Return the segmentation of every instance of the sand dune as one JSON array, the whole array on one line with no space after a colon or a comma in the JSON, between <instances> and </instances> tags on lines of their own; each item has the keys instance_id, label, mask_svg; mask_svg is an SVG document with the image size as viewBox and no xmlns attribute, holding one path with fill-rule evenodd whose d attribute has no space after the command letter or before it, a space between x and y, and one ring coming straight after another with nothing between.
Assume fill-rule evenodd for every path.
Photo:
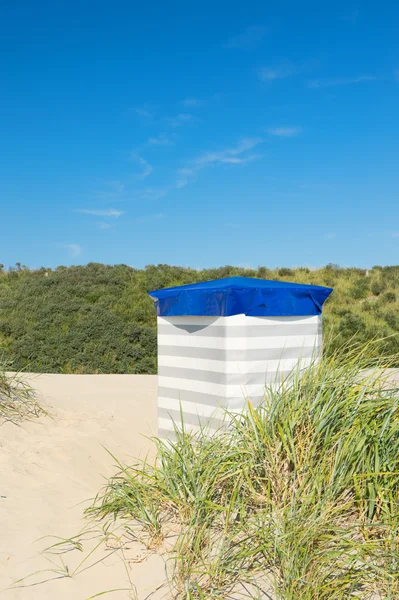
<instances>
[{"instance_id":1,"label":"sand dune","mask_svg":"<svg viewBox=\"0 0 399 600\"><path fill-rule=\"evenodd\" d=\"M85 544L85 554L75 550L61 556L65 563L60 572L61 557L53 554L41 555L42 551L57 540L53 538L39 539L45 536L71 537L79 533L84 525L83 510L109 477L116 472L113 458L106 452L105 447L123 462L130 463L153 452L155 447L149 437L156 434L156 392L157 376L133 375L33 375L28 378L39 393L43 405L50 412L50 416L22 423L19 427L8 422L0 427L0 596L6 600L84 600L103 591L129 586L129 578L137 590L137 596L122 590L105 598L135 598L143 600L156 588L164 584L156 595L151 595L152 600L169 597L165 579L165 562L160 554L152 554L145 560L141 560L146 554L145 548L134 541L123 555L119 550L110 554L101 546L83 567L99 562L73 577L65 577L66 567L71 573L99 539L97 537ZM36 572L17 587L12 585L15 581ZM399 380L398 370L390 370L390 379Z\"/></svg>"},{"instance_id":2,"label":"sand dune","mask_svg":"<svg viewBox=\"0 0 399 600\"><path fill-rule=\"evenodd\" d=\"M101 591L126 586L127 576L121 557L116 553L74 578L64 578L37 585L41 581L57 577L57 573L43 572L22 582L25 587L7 588L16 580L43 569L57 569L40 552L56 540L50 538L39 540L42 536L54 535L68 537L75 535L81 530L83 509L105 482L105 478L115 472L114 461L102 446L107 448L121 460L128 462L153 450L153 443L144 436L156 435L156 377L140 375L42 375L30 377L32 384L38 391L51 415L17 426L7 423L0 427L0 595L9 600L83 600ZM130 575L141 599L165 579L163 558L152 555L148 560L130 565ZM64 561L71 572L82 558L82 553L74 551L64 556ZM127 591L111 594L112 598L131 598ZM142 552L140 548L131 548L131 553ZM104 558L105 554L97 554L95 559ZM50 556L60 565L59 557Z\"/></svg>"}]
</instances>

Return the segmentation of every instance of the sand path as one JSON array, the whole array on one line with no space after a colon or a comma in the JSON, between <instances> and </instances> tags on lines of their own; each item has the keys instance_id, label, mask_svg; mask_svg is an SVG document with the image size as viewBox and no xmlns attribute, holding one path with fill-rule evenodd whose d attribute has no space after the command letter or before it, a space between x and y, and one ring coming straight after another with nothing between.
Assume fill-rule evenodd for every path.
<instances>
[{"instance_id":1,"label":"sand path","mask_svg":"<svg viewBox=\"0 0 399 600\"><path fill-rule=\"evenodd\" d=\"M41 573L23 582L24 587L6 589L16 580L42 569L55 568L39 553L56 540L49 539L37 541L43 536L54 535L69 537L78 533L83 526L82 513L84 508L105 482L105 477L115 473L114 461L105 450L103 445L122 461L133 462L135 457L143 456L152 450L152 442L142 436L156 434L156 376L137 375L39 375L30 379L52 416L24 423L20 427L7 422L0 427L0 594L6 600L83 600L101 591L126 586L128 579L120 556L116 553L74 578L64 578L38 585L31 584L57 576L55 573ZM163 558L152 555L147 561L131 565L130 572L140 600L165 579ZM74 551L63 557L70 570L82 559L81 553ZM131 598L127 591L110 594L110 598Z\"/></svg>"}]
</instances>

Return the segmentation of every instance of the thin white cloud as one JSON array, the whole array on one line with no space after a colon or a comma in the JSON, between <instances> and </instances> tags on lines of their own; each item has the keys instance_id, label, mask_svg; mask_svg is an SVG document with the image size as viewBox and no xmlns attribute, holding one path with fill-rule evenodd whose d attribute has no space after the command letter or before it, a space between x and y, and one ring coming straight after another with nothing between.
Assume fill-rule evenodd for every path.
<instances>
[{"instance_id":1,"label":"thin white cloud","mask_svg":"<svg viewBox=\"0 0 399 600\"><path fill-rule=\"evenodd\" d=\"M164 214L162 213L156 213L154 214L146 215L139 217L136 218L132 221L136 224L144 224L150 222L156 221L164 218Z\"/></svg>"},{"instance_id":2,"label":"thin white cloud","mask_svg":"<svg viewBox=\"0 0 399 600\"><path fill-rule=\"evenodd\" d=\"M261 66L256 69L257 76L261 81L269 84L276 80L284 79L293 76L305 73L319 67L319 61L314 59L298 64L288 60L283 60L276 64L272 65Z\"/></svg>"},{"instance_id":3,"label":"thin white cloud","mask_svg":"<svg viewBox=\"0 0 399 600\"><path fill-rule=\"evenodd\" d=\"M159 136L155 137L150 137L147 142L148 145L153 146L162 146L171 145L174 143L169 137L164 134L160 134Z\"/></svg>"},{"instance_id":4,"label":"thin white cloud","mask_svg":"<svg viewBox=\"0 0 399 600\"><path fill-rule=\"evenodd\" d=\"M260 45L265 36L267 32L267 28L263 26L249 26L241 33L237 35L232 36L223 46L228 49L233 49L250 50Z\"/></svg>"},{"instance_id":5,"label":"thin white cloud","mask_svg":"<svg viewBox=\"0 0 399 600\"><path fill-rule=\"evenodd\" d=\"M308 82L308 87L314 89L332 87L362 83L366 82L375 81L379 78L373 75L366 74L353 77L335 78L337 79L312 80Z\"/></svg>"},{"instance_id":6,"label":"thin white cloud","mask_svg":"<svg viewBox=\"0 0 399 600\"><path fill-rule=\"evenodd\" d=\"M336 238L336 233L332 232L330 233L325 234L324 239L327 240L331 240Z\"/></svg>"},{"instance_id":7,"label":"thin white cloud","mask_svg":"<svg viewBox=\"0 0 399 600\"><path fill-rule=\"evenodd\" d=\"M68 250L68 253L73 257L77 257L81 254L82 250L81 246L78 244L74 244L70 243L72 244L63 244L62 247Z\"/></svg>"},{"instance_id":8,"label":"thin white cloud","mask_svg":"<svg viewBox=\"0 0 399 600\"><path fill-rule=\"evenodd\" d=\"M101 180L97 181L97 185L101 185L105 189L100 189L94 190L91 194L92 197L98 200L107 201L111 201L120 198L125 191L125 185L122 181L118 180Z\"/></svg>"},{"instance_id":9,"label":"thin white cloud","mask_svg":"<svg viewBox=\"0 0 399 600\"><path fill-rule=\"evenodd\" d=\"M207 167L211 167L223 164L236 165L249 163L262 157L262 155L256 154L248 154L248 152L263 142L262 138L244 138L239 141L237 145L217 152L207 152L200 155L189 163L187 167L178 170L178 177L176 183L176 188L181 188L185 187L193 176L201 170Z\"/></svg>"},{"instance_id":10,"label":"thin white cloud","mask_svg":"<svg viewBox=\"0 0 399 600\"><path fill-rule=\"evenodd\" d=\"M303 131L302 127L294 126L296 127L279 127L271 128L267 129L267 131L270 135L282 137L293 137L299 134Z\"/></svg>"},{"instance_id":11,"label":"thin white cloud","mask_svg":"<svg viewBox=\"0 0 399 600\"><path fill-rule=\"evenodd\" d=\"M106 222L98 222L97 225L98 229L102 230L106 230L112 228L113 226L113 224Z\"/></svg>"},{"instance_id":12,"label":"thin white cloud","mask_svg":"<svg viewBox=\"0 0 399 600\"><path fill-rule=\"evenodd\" d=\"M109 181L105 181L101 182L106 186L112 191L116 194L122 194L125 188L125 184L122 181L118 180L107 180Z\"/></svg>"},{"instance_id":13,"label":"thin white cloud","mask_svg":"<svg viewBox=\"0 0 399 600\"><path fill-rule=\"evenodd\" d=\"M176 128L193 121L194 118L192 114L186 113L180 113L174 117L171 117L166 120L167 124L171 127L172 127Z\"/></svg>"},{"instance_id":14,"label":"thin white cloud","mask_svg":"<svg viewBox=\"0 0 399 600\"><path fill-rule=\"evenodd\" d=\"M289 61L285 61L275 66L263 66L258 68L257 71L258 76L261 81L269 83L279 79L284 79L291 76L296 74L301 69L293 63Z\"/></svg>"},{"instance_id":15,"label":"thin white cloud","mask_svg":"<svg viewBox=\"0 0 399 600\"><path fill-rule=\"evenodd\" d=\"M392 232L392 237L395 238L399 238L399 232L394 232L393 234Z\"/></svg>"},{"instance_id":16,"label":"thin white cloud","mask_svg":"<svg viewBox=\"0 0 399 600\"><path fill-rule=\"evenodd\" d=\"M152 175L151 174L153 170L152 166L141 156L133 152L130 155L131 160L135 162L140 166L142 170L141 173L140 173L135 176L139 179L144 179L150 175Z\"/></svg>"},{"instance_id":17,"label":"thin white cloud","mask_svg":"<svg viewBox=\"0 0 399 600\"><path fill-rule=\"evenodd\" d=\"M182 168L178 170L178 177L176 183L176 189L180 189L184 187L188 184L191 177L196 173L196 169L194 168Z\"/></svg>"},{"instance_id":18,"label":"thin white cloud","mask_svg":"<svg viewBox=\"0 0 399 600\"><path fill-rule=\"evenodd\" d=\"M146 106L142 106L144 107L137 107L135 110L136 114L142 119L148 121L152 121L154 114L152 110L148 107Z\"/></svg>"},{"instance_id":19,"label":"thin white cloud","mask_svg":"<svg viewBox=\"0 0 399 600\"><path fill-rule=\"evenodd\" d=\"M204 100L194 97L188 97L182 101L182 104L187 107L199 107L203 105L204 104Z\"/></svg>"},{"instance_id":20,"label":"thin white cloud","mask_svg":"<svg viewBox=\"0 0 399 600\"><path fill-rule=\"evenodd\" d=\"M110 208L112 209L77 209L76 212L82 213L95 216L109 217L116 218L120 217L125 212L123 211L114 209Z\"/></svg>"},{"instance_id":21,"label":"thin white cloud","mask_svg":"<svg viewBox=\"0 0 399 600\"><path fill-rule=\"evenodd\" d=\"M219 152L210 152L200 155L194 162L195 165L201 167L209 164L226 163L233 163L237 164L242 161L246 162L246 157L241 158L240 155L252 149L263 141L261 138L243 138L237 145Z\"/></svg>"},{"instance_id":22,"label":"thin white cloud","mask_svg":"<svg viewBox=\"0 0 399 600\"><path fill-rule=\"evenodd\" d=\"M135 199L150 201L159 199L165 197L171 188L167 186L163 187L157 188L146 188L135 195Z\"/></svg>"},{"instance_id":23,"label":"thin white cloud","mask_svg":"<svg viewBox=\"0 0 399 600\"><path fill-rule=\"evenodd\" d=\"M223 96L223 93L218 92L206 97L196 97L192 96L188 97L181 101L181 105L187 108L198 108L213 102L220 100ZM193 119L192 115L189 116Z\"/></svg>"}]
</instances>

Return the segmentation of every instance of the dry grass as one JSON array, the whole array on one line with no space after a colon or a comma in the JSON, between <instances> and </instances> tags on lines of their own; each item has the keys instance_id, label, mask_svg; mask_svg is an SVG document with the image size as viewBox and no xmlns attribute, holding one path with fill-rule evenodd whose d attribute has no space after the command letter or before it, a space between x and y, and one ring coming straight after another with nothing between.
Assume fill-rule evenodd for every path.
<instances>
[{"instance_id":1,"label":"dry grass","mask_svg":"<svg viewBox=\"0 0 399 600\"><path fill-rule=\"evenodd\" d=\"M158 440L158 458L155 464L142 463L127 467L119 465L120 471L97 498L89 514L107 521L121 517L140 528L148 546L155 550L173 528L177 532L175 544L170 553L170 582L174 597L181 600L234 598L238 593L253 598L274 598L284 600L314 600L354 598L393 600L399 598L399 389L388 381L388 369L396 358L372 360L373 347L348 346L302 373L298 372L278 390L267 390L264 404L255 409L250 405L243 416L234 418L228 431L212 434L204 429L195 435L176 429L177 441L170 444ZM372 366L366 377L363 368Z\"/></svg>"},{"instance_id":2,"label":"dry grass","mask_svg":"<svg viewBox=\"0 0 399 600\"><path fill-rule=\"evenodd\" d=\"M25 419L35 418L45 413L38 401L35 391L25 380L21 373L8 373L6 369L9 365L0 359L0 425L5 422L9 422L18 423Z\"/></svg>"}]
</instances>

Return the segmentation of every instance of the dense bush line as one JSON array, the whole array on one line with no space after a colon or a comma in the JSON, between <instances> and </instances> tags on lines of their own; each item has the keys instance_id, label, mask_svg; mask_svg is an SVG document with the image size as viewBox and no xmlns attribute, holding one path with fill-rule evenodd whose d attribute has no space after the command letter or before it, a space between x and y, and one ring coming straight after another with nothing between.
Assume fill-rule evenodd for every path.
<instances>
[{"instance_id":1,"label":"dense bush line","mask_svg":"<svg viewBox=\"0 0 399 600\"><path fill-rule=\"evenodd\" d=\"M325 329L333 334L332 350L353 337L361 343L375 338L386 338L379 351L392 355L399 351L399 267L374 267L369 270L328 265L318 270L281 268L273 270L261 267L256 270L228 266L200 271L167 265L151 265L142 270L123 265L110 266L91 262L86 266L59 267L53 270L45 268L31 270L18 264L7 271L0 269L0 346L6 358L13 362L14 368L42 372L87 373L156 373L156 321L153 303L146 293L153 289L237 275L332 286L335 290L325 307Z\"/></svg>"}]
</instances>

